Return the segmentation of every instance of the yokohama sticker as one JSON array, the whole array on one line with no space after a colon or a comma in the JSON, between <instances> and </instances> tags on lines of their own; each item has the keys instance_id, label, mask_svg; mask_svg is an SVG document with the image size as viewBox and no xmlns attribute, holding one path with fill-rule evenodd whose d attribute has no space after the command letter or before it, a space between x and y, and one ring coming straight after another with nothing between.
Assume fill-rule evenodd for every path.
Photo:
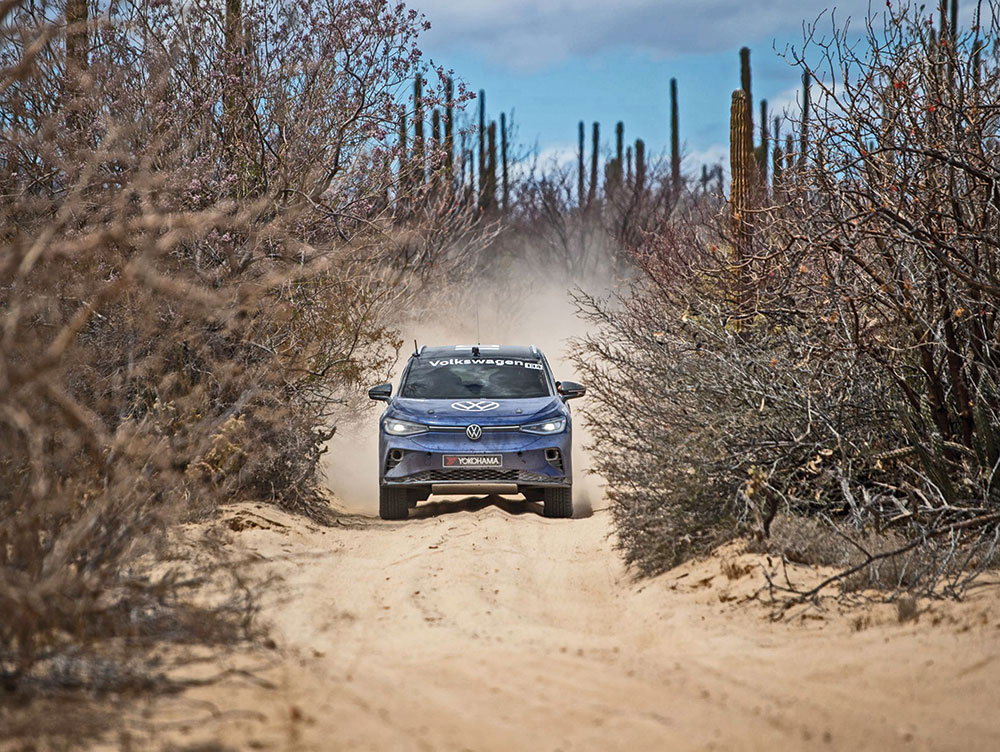
<instances>
[{"instance_id":1,"label":"yokohama sticker","mask_svg":"<svg viewBox=\"0 0 1000 752\"><path fill-rule=\"evenodd\" d=\"M503 466L502 455L496 454L492 455L482 454L477 454L473 455L443 455L443 468L498 468Z\"/></svg>"}]
</instances>

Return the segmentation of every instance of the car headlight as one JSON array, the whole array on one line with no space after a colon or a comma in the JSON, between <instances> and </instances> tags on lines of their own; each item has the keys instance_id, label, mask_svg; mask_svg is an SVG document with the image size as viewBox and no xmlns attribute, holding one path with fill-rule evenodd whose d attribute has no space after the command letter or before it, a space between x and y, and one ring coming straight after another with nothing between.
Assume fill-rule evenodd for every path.
<instances>
[{"instance_id":1,"label":"car headlight","mask_svg":"<svg viewBox=\"0 0 1000 752\"><path fill-rule=\"evenodd\" d=\"M387 418L383 420L383 429L387 434L395 436L408 436L422 433L427 431L427 427L423 425L403 420L391 418Z\"/></svg>"},{"instance_id":2,"label":"car headlight","mask_svg":"<svg viewBox=\"0 0 1000 752\"><path fill-rule=\"evenodd\" d=\"M561 433L566 427L566 418L555 418L549 420L527 425L520 426L520 430L524 432L543 435Z\"/></svg>"}]
</instances>

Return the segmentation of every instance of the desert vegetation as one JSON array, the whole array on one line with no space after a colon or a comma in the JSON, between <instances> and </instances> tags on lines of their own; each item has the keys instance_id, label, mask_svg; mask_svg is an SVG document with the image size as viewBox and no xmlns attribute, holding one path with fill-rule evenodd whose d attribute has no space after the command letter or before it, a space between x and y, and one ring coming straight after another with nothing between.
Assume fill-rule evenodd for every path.
<instances>
[{"instance_id":1,"label":"desert vegetation","mask_svg":"<svg viewBox=\"0 0 1000 752\"><path fill-rule=\"evenodd\" d=\"M598 394L589 409L626 557L647 573L661 570L742 530L784 554L782 540L767 540L777 513L784 531L811 529L811 559L843 566L842 584L960 593L977 571L995 562L1000 526L997 355L998 131L997 3L980 3L971 29L959 28L956 3L942 5L939 19L913 7L892 8L868 20L860 41L845 27L823 35L812 28L802 48L788 51L789 62L801 67L804 87L798 112L775 122L768 157L768 122L761 122L761 146L754 147L748 63L744 54L742 87L733 93L731 153L732 190L722 212L691 199L678 206L663 227L632 248L642 277L612 301L581 297L580 306L598 330L583 342L579 365Z\"/></svg>"},{"instance_id":2,"label":"desert vegetation","mask_svg":"<svg viewBox=\"0 0 1000 752\"><path fill-rule=\"evenodd\" d=\"M748 534L760 549L839 566L857 583L956 594L995 559L1000 523L1000 395L997 388L1000 75L996 2L982 3L974 28L960 29L954 9L931 24L914 8L892 8L857 41L842 29L788 53L804 78L800 111L776 119L763 102L755 124L749 50L741 53L741 87L733 94L730 192L720 166L685 173L675 81L671 81L670 153L654 155L619 122L606 150L599 125L579 123L577 164L542 164L518 145L512 115L489 120L484 91L475 99L454 73L425 65L417 42L425 19L400 4L349 0L318 4L267 1L117 3L7 1L0 6L0 678L9 690L54 680L53 663L83 645L93 653L133 656L158 641L230 641L252 634L253 588L222 545L184 548L176 524L209 516L223 503L250 497L326 523L331 518L315 473L326 441L357 409L366 386L388 377L400 346L394 326L436 278L506 280L509 269L543 271L568 284L613 278L622 283L611 297L577 295L592 332L575 346L578 366L593 395L586 413L624 558L644 573L655 573L734 535Z\"/></svg>"},{"instance_id":3,"label":"desert vegetation","mask_svg":"<svg viewBox=\"0 0 1000 752\"><path fill-rule=\"evenodd\" d=\"M223 501L250 495L320 519L327 513L316 492L315 468L324 442L363 384L384 375L395 359L397 345L384 312L406 291L396 272L402 244L381 240L393 235L394 207L418 194L395 138L395 123L412 103L397 95L422 68L415 41L422 22L413 11L385 3L341 3L312 8L273 3L91 5L11 2L3 5L0 168L2 346L0 355L0 672L9 686L65 643L136 636L184 590L173 568L152 570L142 563L164 557L170 523L204 514Z\"/></svg>"}]
</instances>

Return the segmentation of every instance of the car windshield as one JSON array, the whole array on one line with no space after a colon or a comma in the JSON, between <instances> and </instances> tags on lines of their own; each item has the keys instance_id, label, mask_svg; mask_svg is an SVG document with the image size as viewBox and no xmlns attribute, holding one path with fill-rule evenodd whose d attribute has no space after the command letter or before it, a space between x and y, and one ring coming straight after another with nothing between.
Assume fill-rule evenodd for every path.
<instances>
[{"instance_id":1,"label":"car windshield","mask_svg":"<svg viewBox=\"0 0 1000 752\"><path fill-rule=\"evenodd\" d=\"M500 399L545 397L551 394L543 362L534 360L495 358L425 358L412 359L399 395L404 398L429 399L454 399L483 398Z\"/></svg>"}]
</instances>

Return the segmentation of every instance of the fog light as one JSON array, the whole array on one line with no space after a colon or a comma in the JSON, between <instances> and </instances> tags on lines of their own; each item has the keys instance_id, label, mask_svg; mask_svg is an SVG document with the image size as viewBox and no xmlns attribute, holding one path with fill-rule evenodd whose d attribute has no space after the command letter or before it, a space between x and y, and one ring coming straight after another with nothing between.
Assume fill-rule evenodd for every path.
<instances>
[{"instance_id":1,"label":"fog light","mask_svg":"<svg viewBox=\"0 0 1000 752\"><path fill-rule=\"evenodd\" d=\"M398 448L394 448L389 451L386 463L386 471L389 471L397 467L404 457L404 451Z\"/></svg>"},{"instance_id":2,"label":"fog light","mask_svg":"<svg viewBox=\"0 0 1000 752\"><path fill-rule=\"evenodd\" d=\"M545 450L545 459L551 467L561 472L565 472L564 464L562 459L560 450L556 448L550 448Z\"/></svg>"}]
</instances>

